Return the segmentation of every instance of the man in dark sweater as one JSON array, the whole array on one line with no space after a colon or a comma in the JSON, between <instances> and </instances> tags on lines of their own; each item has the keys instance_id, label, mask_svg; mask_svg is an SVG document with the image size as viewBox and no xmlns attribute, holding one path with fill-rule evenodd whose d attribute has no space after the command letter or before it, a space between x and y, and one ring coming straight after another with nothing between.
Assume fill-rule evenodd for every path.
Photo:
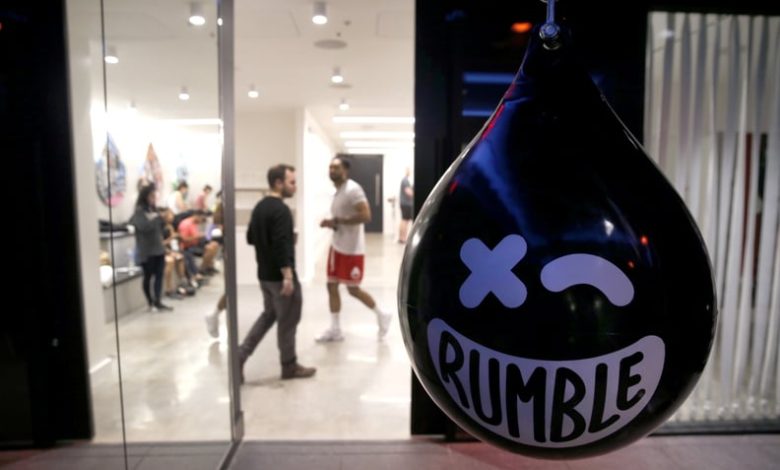
<instances>
[{"instance_id":1,"label":"man in dark sweater","mask_svg":"<svg viewBox=\"0 0 780 470\"><path fill-rule=\"evenodd\" d=\"M282 369L281 379L307 378L314 375L317 369L301 366L297 361L295 343L296 329L301 317L302 299L301 288L295 270L293 223L291 211L282 200L293 196L296 190L295 171L292 166L281 164L271 168L268 172L269 194L258 203L253 210L247 234L247 242L255 247L256 259L258 268L257 272L264 300L264 311L253 325L239 348L239 355L242 383L244 378L243 369L245 362L274 323L278 323L277 338Z\"/></svg>"}]
</instances>

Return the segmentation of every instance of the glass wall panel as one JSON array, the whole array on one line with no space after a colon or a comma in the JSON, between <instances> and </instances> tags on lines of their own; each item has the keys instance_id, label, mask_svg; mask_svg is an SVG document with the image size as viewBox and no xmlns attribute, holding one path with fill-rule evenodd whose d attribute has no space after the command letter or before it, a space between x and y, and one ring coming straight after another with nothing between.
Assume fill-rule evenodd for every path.
<instances>
[{"instance_id":1,"label":"glass wall panel","mask_svg":"<svg viewBox=\"0 0 780 470\"><path fill-rule=\"evenodd\" d=\"M129 280L117 286L117 312L122 371L126 438L129 443L211 441L224 444L231 441L226 336L214 338L209 333L203 317L214 310L223 294L221 241L214 215L221 183L222 141L219 101L217 41L218 27L216 2L104 0L106 112L92 122L94 129L106 136L101 154L112 171L112 196L100 204L100 214L129 231L114 240L115 269Z\"/></svg>"},{"instance_id":2,"label":"glass wall panel","mask_svg":"<svg viewBox=\"0 0 780 470\"><path fill-rule=\"evenodd\" d=\"M120 390L119 363L117 359L115 293L121 293L123 284L128 282L126 254L121 252L123 245L128 239L121 229L112 226L106 203L110 194L116 188L110 188L105 154L106 136L105 129L95 125L103 120L105 113L105 86L103 72L102 6L100 0L68 0L66 4L68 41L73 148L82 288L93 411L94 443L123 443L123 429ZM127 300L116 296L117 305Z\"/></svg>"},{"instance_id":3,"label":"glass wall panel","mask_svg":"<svg viewBox=\"0 0 780 470\"><path fill-rule=\"evenodd\" d=\"M673 425L738 423L739 428L780 425L780 401L778 377L778 334L780 330L780 242L778 238L780 169L780 17L715 15L658 12L650 15L647 54L646 109L646 147L686 202L702 232L713 264L720 318L712 355L698 387L674 418Z\"/></svg>"}]
</instances>

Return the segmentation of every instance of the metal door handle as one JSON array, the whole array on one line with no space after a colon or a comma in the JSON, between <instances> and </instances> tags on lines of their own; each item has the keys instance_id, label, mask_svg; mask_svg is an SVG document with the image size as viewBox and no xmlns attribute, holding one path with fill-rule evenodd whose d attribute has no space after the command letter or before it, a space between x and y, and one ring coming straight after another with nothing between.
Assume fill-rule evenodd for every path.
<instances>
[{"instance_id":1,"label":"metal door handle","mask_svg":"<svg viewBox=\"0 0 780 470\"><path fill-rule=\"evenodd\" d=\"M380 187L380 175L376 173L375 178L375 206L379 206L381 204Z\"/></svg>"}]
</instances>

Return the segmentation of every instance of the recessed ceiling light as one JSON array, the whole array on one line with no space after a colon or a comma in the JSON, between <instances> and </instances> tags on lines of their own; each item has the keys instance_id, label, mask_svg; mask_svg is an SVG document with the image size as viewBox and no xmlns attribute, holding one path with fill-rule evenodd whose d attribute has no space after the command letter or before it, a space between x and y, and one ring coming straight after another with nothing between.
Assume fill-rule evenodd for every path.
<instances>
[{"instance_id":1,"label":"recessed ceiling light","mask_svg":"<svg viewBox=\"0 0 780 470\"><path fill-rule=\"evenodd\" d=\"M340 124L412 124L416 121L414 117L386 116L335 116L333 119L333 123Z\"/></svg>"},{"instance_id":2,"label":"recessed ceiling light","mask_svg":"<svg viewBox=\"0 0 780 470\"><path fill-rule=\"evenodd\" d=\"M179 99L183 101L186 101L190 99L190 96L186 87L182 87L179 94Z\"/></svg>"},{"instance_id":3,"label":"recessed ceiling light","mask_svg":"<svg viewBox=\"0 0 780 470\"><path fill-rule=\"evenodd\" d=\"M346 99L342 99L340 104L339 105L339 110L344 111L346 111L350 109L350 105L347 103Z\"/></svg>"},{"instance_id":4,"label":"recessed ceiling light","mask_svg":"<svg viewBox=\"0 0 780 470\"><path fill-rule=\"evenodd\" d=\"M115 64L119 63L119 59L116 50L117 49L113 46L108 46L107 49L106 53L104 57L104 61L108 64Z\"/></svg>"},{"instance_id":5,"label":"recessed ceiling light","mask_svg":"<svg viewBox=\"0 0 780 470\"><path fill-rule=\"evenodd\" d=\"M363 138L372 139L372 138L379 139L414 139L414 132L394 131L344 131L339 134L342 139L365 139Z\"/></svg>"},{"instance_id":6,"label":"recessed ceiling light","mask_svg":"<svg viewBox=\"0 0 780 470\"><path fill-rule=\"evenodd\" d=\"M314 3L314 7L312 19L312 22L317 25L325 25L328 21L326 7L326 3L322 1L318 1Z\"/></svg>"},{"instance_id":7,"label":"recessed ceiling light","mask_svg":"<svg viewBox=\"0 0 780 470\"><path fill-rule=\"evenodd\" d=\"M189 23L195 26L203 26L206 22L205 16L203 14L203 9L202 4L196 2L190 3L190 12Z\"/></svg>"},{"instance_id":8,"label":"recessed ceiling light","mask_svg":"<svg viewBox=\"0 0 780 470\"><path fill-rule=\"evenodd\" d=\"M331 77L331 82L336 83L341 83L345 80L344 79L343 75L341 74L340 67L334 67L333 73Z\"/></svg>"},{"instance_id":9,"label":"recessed ceiling light","mask_svg":"<svg viewBox=\"0 0 780 470\"><path fill-rule=\"evenodd\" d=\"M259 93L256 89L254 84L252 84L249 89L248 94L249 98L255 99L259 97Z\"/></svg>"}]
</instances>

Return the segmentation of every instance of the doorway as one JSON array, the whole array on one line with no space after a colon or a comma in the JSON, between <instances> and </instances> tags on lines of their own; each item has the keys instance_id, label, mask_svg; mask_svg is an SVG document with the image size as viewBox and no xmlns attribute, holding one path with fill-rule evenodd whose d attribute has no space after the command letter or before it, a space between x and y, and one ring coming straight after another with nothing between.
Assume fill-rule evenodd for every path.
<instances>
[{"instance_id":1,"label":"doorway","mask_svg":"<svg viewBox=\"0 0 780 470\"><path fill-rule=\"evenodd\" d=\"M365 224L365 229L366 233L383 233L383 202L382 198L383 190L383 155L360 155L340 154L337 156L348 158L352 163L350 170L350 178L357 182L364 190L372 215L371 221Z\"/></svg>"}]
</instances>

